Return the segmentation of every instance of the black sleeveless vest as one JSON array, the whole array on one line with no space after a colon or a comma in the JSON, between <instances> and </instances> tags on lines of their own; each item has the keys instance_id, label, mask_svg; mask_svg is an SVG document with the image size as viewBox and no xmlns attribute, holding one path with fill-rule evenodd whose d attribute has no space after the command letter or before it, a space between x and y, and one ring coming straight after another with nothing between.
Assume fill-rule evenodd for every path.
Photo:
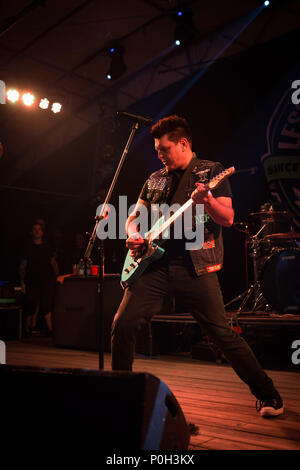
<instances>
[{"instance_id":1,"label":"black sleeveless vest","mask_svg":"<svg viewBox=\"0 0 300 470\"><path fill-rule=\"evenodd\" d=\"M200 182L204 184L208 183L211 179L223 170L223 166L218 162L214 162L207 160L199 160L194 154L186 181L179 194L175 191L176 197L174 202L174 194L170 201L170 194L172 187L172 174L168 172L165 168L151 174L146 183L147 188L146 191L147 200L152 204L159 204L178 202L183 203L189 199L191 194L195 188L195 183ZM197 250L189 250L188 252L191 258L196 274L199 276L206 273L218 271L222 268L224 250L223 246L222 227L214 222L206 212L204 215L204 242L202 248ZM193 228L195 229L197 222L194 216L193 221Z\"/></svg>"}]
</instances>

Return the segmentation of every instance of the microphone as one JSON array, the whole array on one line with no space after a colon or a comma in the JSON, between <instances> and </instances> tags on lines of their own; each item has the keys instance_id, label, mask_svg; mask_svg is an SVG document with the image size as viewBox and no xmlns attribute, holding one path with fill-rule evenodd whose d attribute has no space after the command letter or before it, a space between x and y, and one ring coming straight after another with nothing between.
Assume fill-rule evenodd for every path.
<instances>
[{"instance_id":1,"label":"microphone","mask_svg":"<svg viewBox=\"0 0 300 470\"><path fill-rule=\"evenodd\" d=\"M136 122L138 122L142 125L147 126L151 126L153 121L152 119L141 116L135 115L134 114L123 111L118 111L117 114L119 116L124 116Z\"/></svg>"}]
</instances>

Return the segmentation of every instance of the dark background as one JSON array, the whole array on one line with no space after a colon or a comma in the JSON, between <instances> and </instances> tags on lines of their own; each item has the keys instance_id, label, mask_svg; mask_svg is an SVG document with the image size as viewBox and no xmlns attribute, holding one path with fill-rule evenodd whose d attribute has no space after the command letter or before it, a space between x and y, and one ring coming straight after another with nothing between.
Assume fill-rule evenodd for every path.
<instances>
[{"instance_id":1,"label":"dark background","mask_svg":"<svg viewBox=\"0 0 300 470\"><path fill-rule=\"evenodd\" d=\"M183 80L130 107L130 111L155 118L164 110L166 115L176 113L188 119L193 131L193 148L199 157L219 161L226 167L234 165L237 170L255 168L255 171L236 173L230 180L233 192L233 203L236 213L236 221L248 221L249 213L259 210L260 206L269 200L268 190L260 158L267 151L266 132L267 124L282 94L299 75L299 57L296 45L300 43L300 32L296 31L280 38L255 47L243 53L217 62L176 102L177 96L192 79ZM1 232L0 239L1 260L0 269L0 279L18 283L18 267L22 246L27 238L33 221L39 217L45 218L47 224L46 233L50 240L56 228L63 232L65 252L69 251L75 233L89 231L93 229L96 209L101 200L90 200L87 195L92 169L92 160L97 138L97 127L93 126L84 135L38 164L20 178L16 185L60 193L71 194L76 197L66 197L8 189L0 189ZM146 131L141 130L132 145L111 202L115 202L118 195L127 194L129 204L134 203L146 176L159 167L152 140ZM226 302L246 288L245 257L245 239L243 233L231 228L224 230L225 256L224 267L220 276ZM121 272L125 250L123 240L106 242L106 271L111 272ZM118 155L111 163L112 168L116 167L131 128L131 123L119 118L117 129L113 136ZM104 194L111 179L109 174L103 188ZM168 108L170 102L176 103Z\"/></svg>"}]
</instances>

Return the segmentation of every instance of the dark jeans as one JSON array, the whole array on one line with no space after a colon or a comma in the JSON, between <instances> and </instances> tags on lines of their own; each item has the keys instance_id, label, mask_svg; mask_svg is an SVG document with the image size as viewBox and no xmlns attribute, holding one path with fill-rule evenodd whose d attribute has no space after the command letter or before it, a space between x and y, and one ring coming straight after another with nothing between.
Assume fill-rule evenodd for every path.
<instances>
[{"instance_id":1,"label":"dark jeans","mask_svg":"<svg viewBox=\"0 0 300 470\"><path fill-rule=\"evenodd\" d=\"M26 279L26 299L27 315L33 315L38 305L41 315L47 315L48 313L53 311L53 307L55 292L56 281L54 276L44 278L41 276L40 278L30 279Z\"/></svg>"},{"instance_id":2,"label":"dark jeans","mask_svg":"<svg viewBox=\"0 0 300 470\"><path fill-rule=\"evenodd\" d=\"M249 386L251 391L259 400L276 397L277 393L272 381L262 369L249 346L230 326L226 317L221 290L216 272L196 277L188 267L179 265L158 264L156 268L144 273L134 284L126 289L124 296L112 325L112 370L132 370L135 348L135 336L140 322L145 319L150 320L152 316L161 313L167 297L172 296L180 296L181 302L186 307L186 311L192 313L202 327L206 331L210 338L220 349L239 377Z\"/></svg>"}]
</instances>

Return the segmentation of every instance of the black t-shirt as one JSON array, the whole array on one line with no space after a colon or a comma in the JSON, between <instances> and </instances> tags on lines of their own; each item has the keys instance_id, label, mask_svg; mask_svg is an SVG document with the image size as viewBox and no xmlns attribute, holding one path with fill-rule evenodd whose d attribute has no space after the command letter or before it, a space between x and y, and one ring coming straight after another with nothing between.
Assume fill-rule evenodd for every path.
<instances>
[{"instance_id":1,"label":"black t-shirt","mask_svg":"<svg viewBox=\"0 0 300 470\"><path fill-rule=\"evenodd\" d=\"M163 258L174 263L182 263L183 260L190 260L186 248L186 240L183 235L183 239L176 239L172 238L172 230L170 230L170 239L164 242L163 247L167 250ZM168 185L167 178L170 178L170 189L167 197L164 197L165 189L164 184L161 184L161 190L156 188L156 191L161 191L161 196L158 196L160 203L170 204L180 181L186 170L174 170L165 177L165 184ZM212 193L213 197L232 197L232 194L229 182L226 178ZM153 202L149 193L149 179L145 182L138 198L151 203ZM220 230L220 227L212 220L207 213L207 222L205 222L205 232L215 232ZM216 163L213 176L214 176L221 172L223 169L222 165ZM190 191L187 197L190 197L191 193L196 187L195 185ZM184 230L182 230L182 234L184 235Z\"/></svg>"},{"instance_id":2,"label":"black t-shirt","mask_svg":"<svg viewBox=\"0 0 300 470\"><path fill-rule=\"evenodd\" d=\"M185 243L185 239L174 239L173 229L171 225L169 238L163 242L163 248L167 251L164 255L164 261L170 261L182 263L182 258L186 256ZM174 195L178 185L185 171L186 170L174 170L168 174L167 178L168 178L170 178L170 189L166 198L162 197L162 204L170 204ZM144 185L140 193L139 198L145 201L150 202L149 198L148 187L148 179ZM167 185L167 179L166 180Z\"/></svg>"},{"instance_id":3,"label":"black t-shirt","mask_svg":"<svg viewBox=\"0 0 300 470\"><path fill-rule=\"evenodd\" d=\"M25 249L22 256L27 262L25 279L26 281L52 278L54 276L54 272L53 268L51 264L51 260L53 253L50 247L47 243L37 244L30 242Z\"/></svg>"}]
</instances>

